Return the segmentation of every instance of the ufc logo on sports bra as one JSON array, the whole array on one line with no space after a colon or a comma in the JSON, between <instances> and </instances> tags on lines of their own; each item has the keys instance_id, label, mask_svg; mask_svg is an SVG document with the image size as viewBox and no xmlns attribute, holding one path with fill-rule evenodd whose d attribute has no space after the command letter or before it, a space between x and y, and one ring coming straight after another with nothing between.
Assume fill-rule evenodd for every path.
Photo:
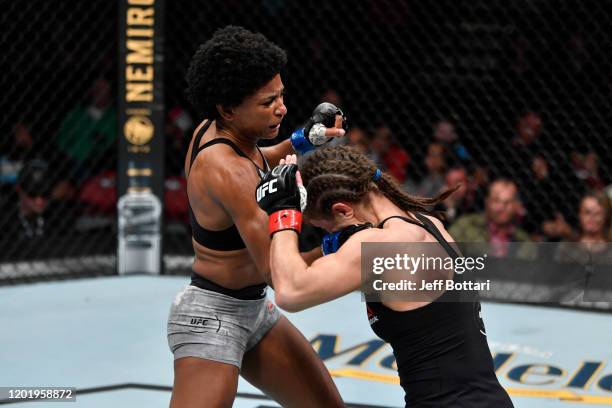
<instances>
[{"instance_id":1,"label":"ufc logo on sports bra","mask_svg":"<svg viewBox=\"0 0 612 408\"><path fill-rule=\"evenodd\" d=\"M275 185L278 180L279 179L273 179L261 185L257 190L256 194L257 198L257 201L260 201L266 194L267 193L274 193L278 190L275 186Z\"/></svg>"}]
</instances>

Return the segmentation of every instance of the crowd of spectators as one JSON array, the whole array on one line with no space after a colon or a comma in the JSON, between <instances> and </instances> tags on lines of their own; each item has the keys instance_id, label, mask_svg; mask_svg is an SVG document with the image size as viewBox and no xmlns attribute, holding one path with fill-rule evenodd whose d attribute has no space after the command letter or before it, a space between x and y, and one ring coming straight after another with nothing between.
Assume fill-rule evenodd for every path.
<instances>
[{"instance_id":1,"label":"crowd of spectators","mask_svg":"<svg viewBox=\"0 0 612 408\"><path fill-rule=\"evenodd\" d=\"M5 238L1 242L3 249L1 259L24 258L56 244L58 239L71 239L76 242L88 234L116 235L117 186L117 115L112 82L105 78L97 78L89 85L80 102L67 111L54 129L37 117L22 117L0 137L0 227ZM186 109L176 103L167 110L164 132L166 161L165 174L165 217L168 224L180 225L179 232L187 232L188 214L186 196L186 186L182 163L187 147L186 142L195 124Z\"/></svg>"},{"instance_id":2,"label":"crowd of spectators","mask_svg":"<svg viewBox=\"0 0 612 408\"><path fill-rule=\"evenodd\" d=\"M369 129L355 127L350 130L344 143L354 146L364 152L384 170L388 172L411 194L430 197L457 186L458 190L433 210L441 213L450 232L457 241L489 243L497 256L506 256L510 242L563 242L572 244L559 246L557 260L585 260L585 252L597 252L600 259L612 259L612 246L606 244L612 240L611 216L612 182L601 168L601 153L593 150L563 150L552 141L543 140L542 131L545 124L537 112L529 111L516 119L515 132L505 141L492 146L475 146L468 148L470 140L461 137L453 120L442 119L432 125L430 137L416 141L412 135L396 135L391 128L381 123Z\"/></svg>"},{"instance_id":3,"label":"crowd of spectators","mask_svg":"<svg viewBox=\"0 0 612 408\"><path fill-rule=\"evenodd\" d=\"M475 145L473 140L459 131L461 125L448 119L442 119L432 124L430 134L418 140L384 123L376 123L369 127L353 125L344 139L331 142L351 145L361 150L392 176L412 195L434 196L448 189L460 186L449 198L432 210L442 212L448 229L458 241L492 243L504 255L504 242L578 242L610 252L608 245L592 246L610 241L610 195L612 191L608 174L602 170L600 153L592 150L571 150L558 154L559 149L541 137L545 123L537 112L529 111L516 119L513 134L504 142L491 146ZM11 236L32 239L43 238L51 230L56 234L100 228L113 229L115 224L116 200L117 116L109 80L101 78L93 82L82 102L68 112L51 138L52 149L39 149L41 140L33 123L24 118L16 123L0 148L0 184L3 227L14 230ZM187 232L186 182L183 170L183 157L195 122L188 109L175 102L167 111L165 128L166 180L165 208L167 222L184 226L179 232ZM342 105L338 92L328 89L320 99ZM582 255L579 250L568 252L558 259L574 259Z\"/></svg>"},{"instance_id":4,"label":"crowd of spectators","mask_svg":"<svg viewBox=\"0 0 612 408\"><path fill-rule=\"evenodd\" d=\"M457 241L488 243L497 256L510 255L511 242L548 243L564 243L564 245L554 245L556 261L585 260L585 253L598 253L598 258L603 260L612 255L612 246L608 245L612 238L610 201L612 197L612 174L606 166L610 156L609 150L583 140L558 139L547 127L545 116L535 110L528 110L507 119L508 134L497 134L489 140L471 135L469 128L457 120L443 117L432 123L427 134L409 134L407 129L378 122L353 126L343 141L333 141L354 146L370 157L382 169L390 173L408 193L415 195L432 197L448 189L460 186L451 196L433 209L443 215L446 226ZM329 100L342 105L342 99L336 91L329 90L323 93L321 101ZM547 120L555 121L552 115Z\"/></svg>"}]
</instances>

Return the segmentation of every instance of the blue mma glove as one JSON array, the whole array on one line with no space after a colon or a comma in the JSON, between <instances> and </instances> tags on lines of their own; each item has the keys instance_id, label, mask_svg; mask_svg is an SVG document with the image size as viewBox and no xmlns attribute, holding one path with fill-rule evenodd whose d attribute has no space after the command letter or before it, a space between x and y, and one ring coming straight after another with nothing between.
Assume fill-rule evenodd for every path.
<instances>
[{"instance_id":1,"label":"blue mma glove","mask_svg":"<svg viewBox=\"0 0 612 408\"><path fill-rule=\"evenodd\" d=\"M365 229L371 228L374 226L370 223L366 223L364 224L358 224L346 227L341 230L330 233L325 234L322 241L322 249L323 255L328 255L337 252L342 245L354 234Z\"/></svg>"}]
</instances>

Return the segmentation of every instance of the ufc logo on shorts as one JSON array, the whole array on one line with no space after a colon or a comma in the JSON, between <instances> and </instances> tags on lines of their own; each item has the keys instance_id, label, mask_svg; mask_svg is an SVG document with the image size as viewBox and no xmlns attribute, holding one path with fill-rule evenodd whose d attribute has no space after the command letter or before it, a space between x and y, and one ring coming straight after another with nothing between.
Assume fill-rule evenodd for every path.
<instances>
[{"instance_id":1,"label":"ufc logo on shorts","mask_svg":"<svg viewBox=\"0 0 612 408\"><path fill-rule=\"evenodd\" d=\"M278 179L273 179L263 184L258 188L256 193L257 199L257 201L259 201L265 196L267 192L272 193L276 193L277 189L275 185Z\"/></svg>"}]
</instances>

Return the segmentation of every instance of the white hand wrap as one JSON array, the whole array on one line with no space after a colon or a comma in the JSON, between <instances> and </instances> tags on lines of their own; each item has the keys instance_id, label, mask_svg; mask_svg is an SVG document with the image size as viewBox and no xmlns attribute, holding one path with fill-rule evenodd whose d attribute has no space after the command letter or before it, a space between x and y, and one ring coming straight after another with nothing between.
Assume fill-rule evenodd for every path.
<instances>
[{"instance_id":1,"label":"white hand wrap","mask_svg":"<svg viewBox=\"0 0 612 408\"><path fill-rule=\"evenodd\" d=\"M319 146L327 142L332 137L326 137L325 133L327 129L322 123L314 123L309 133L308 138L311 143L315 146Z\"/></svg>"},{"instance_id":2,"label":"white hand wrap","mask_svg":"<svg viewBox=\"0 0 612 408\"><path fill-rule=\"evenodd\" d=\"M307 192L306 188L302 185L299 185L298 187L300 195L300 211L302 211L303 212L306 207L307 203Z\"/></svg>"}]
</instances>

